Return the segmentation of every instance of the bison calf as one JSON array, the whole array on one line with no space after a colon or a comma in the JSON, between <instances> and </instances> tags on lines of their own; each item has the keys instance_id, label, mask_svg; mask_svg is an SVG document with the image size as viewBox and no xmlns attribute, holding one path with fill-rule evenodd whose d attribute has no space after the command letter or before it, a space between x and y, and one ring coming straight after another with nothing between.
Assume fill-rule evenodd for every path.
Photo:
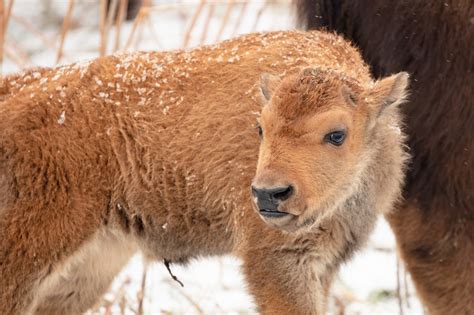
<instances>
[{"instance_id":1,"label":"bison calf","mask_svg":"<svg viewBox=\"0 0 474 315\"><path fill-rule=\"evenodd\" d=\"M356 49L339 37L321 32L278 32L250 35L190 51L138 53L105 57L90 62L51 69L36 69L5 78L0 92L0 314L48 313L67 314L84 312L105 292L114 277L136 250L140 250L150 259L183 262L195 257L232 253L243 259L245 276L260 312L267 314L322 314L332 278L341 263L366 241L378 214L390 211L400 194L406 155L404 151L398 106L404 99L408 76L402 73L374 82Z\"/></svg>"}]
</instances>

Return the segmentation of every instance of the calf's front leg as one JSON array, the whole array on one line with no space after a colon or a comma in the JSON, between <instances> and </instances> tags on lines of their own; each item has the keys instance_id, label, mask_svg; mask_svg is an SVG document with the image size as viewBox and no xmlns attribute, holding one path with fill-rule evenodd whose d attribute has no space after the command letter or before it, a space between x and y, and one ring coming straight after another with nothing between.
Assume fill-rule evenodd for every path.
<instances>
[{"instance_id":1,"label":"calf's front leg","mask_svg":"<svg viewBox=\"0 0 474 315\"><path fill-rule=\"evenodd\" d=\"M329 265L325 257L318 254L315 239L307 236L295 236L263 227L260 233L256 233L249 238L242 255L244 262L244 271L250 292L253 296L261 314L324 314L326 309L326 301L332 278L338 267Z\"/></svg>"}]
</instances>

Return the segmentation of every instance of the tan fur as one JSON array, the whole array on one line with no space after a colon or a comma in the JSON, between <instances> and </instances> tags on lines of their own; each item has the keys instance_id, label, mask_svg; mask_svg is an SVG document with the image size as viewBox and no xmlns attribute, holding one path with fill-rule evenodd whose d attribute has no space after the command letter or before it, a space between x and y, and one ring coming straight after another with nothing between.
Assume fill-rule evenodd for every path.
<instances>
[{"instance_id":1,"label":"tan fur","mask_svg":"<svg viewBox=\"0 0 474 315\"><path fill-rule=\"evenodd\" d=\"M378 214L389 212L400 193L405 157L397 104L403 99L406 80L402 74L374 83L357 50L337 36L321 32L278 32L249 35L213 46L167 53L139 53L101 58L86 64L28 71L4 80L0 108L0 313L49 312L63 313L82 312L92 306L94 293L99 297L137 245L151 259L184 262L195 257L232 253L242 258L249 288L263 314L322 314L327 293L340 263L348 258L367 238ZM263 179L262 174L275 172L272 161L285 173L298 183L301 198L290 199L286 210L300 216L292 228L264 221L258 216L250 196L250 185ZM322 127L343 121L350 130L347 145L340 150L316 145L317 140L304 140L298 133L311 132L321 137ZM261 121L266 130L280 130L274 138L266 136L258 153L259 139L255 125L262 109L259 78L263 72L278 75L282 81L268 87L270 102L264 106ZM116 261L106 270L100 253L105 247ZM80 283L72 297L67 279ZM305 123L297 126L290 125L295 119ZM309 206L305 211L300 207L304 202Z\"/></svg>"},{"instance_id":2,"label":"tan fur","mask_svg":"<svg viewBox=\"0 0 474 315\"><path fill-rule=\"evenodd\" d=\"M136 250L136 245L118 232L108 231L98 231L94 237L83 244L81 248L59 265L34 288L34 298L27 314L77 314L82 312L85 305L92 305L108 288L112 280L128 261L131 256Z\"/></svg>"}]
</instances>

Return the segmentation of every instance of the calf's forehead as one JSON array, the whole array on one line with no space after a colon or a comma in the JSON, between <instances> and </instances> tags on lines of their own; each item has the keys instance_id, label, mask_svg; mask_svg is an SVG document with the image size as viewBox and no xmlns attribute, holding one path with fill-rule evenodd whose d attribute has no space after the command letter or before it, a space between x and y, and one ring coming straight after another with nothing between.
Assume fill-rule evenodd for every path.
<instances>
[{"instance_id":1,"label":"calf's forehead","mask_svg":"<svg viewBox=\"0 0 474 315\"><path fill-rule=\"evenodd\" d=\"M274 126L296 125L305 126L309 124L316 124L320 121L324 121L341 118L350 118L350 116L356 115L357 110L354 105L348 104L341 95L335 94L330 96L326 95L321 97L313 96L309 99L305 99L298 96L291 95L287 96L276 96L263 108L260 119L263 125Z\"/></svg>"},{"instance_id":2,"label":"calf's forehead","mask_svg":"<svg viewBox=\"0 0 474 315\"><path fill-rule=\"evenodd\" d=\"M303 73L302 75L288 78L282 81L268 105L271 113L279 119L288 120L293 120L310 116L337 108L344 108L348 110L354 110L355 104L347 99L347 93L360 94L361 90L359 86L353 82L334 74L324 75L308 75ZM346 97L343 96L346 92Z\"/></svg>"},{"instance_id":3,"label":"calf's forehead","mask_svg":"<svg viewBox=\"0 0 474 315\"><path fill-rule=\"evenodd\" d=\"M282 117L276 114L269 107L269 110L264 110L261 117L262 125L272 134L279 137L288 138L302 136L306 134L316 132L320 134L338 130L348 130L352 129L357 119L354 114L350 109L343 106L334 106L332 107L326 107L317 111L291 119L282 119Z\"/></svg>"}]
</instances>

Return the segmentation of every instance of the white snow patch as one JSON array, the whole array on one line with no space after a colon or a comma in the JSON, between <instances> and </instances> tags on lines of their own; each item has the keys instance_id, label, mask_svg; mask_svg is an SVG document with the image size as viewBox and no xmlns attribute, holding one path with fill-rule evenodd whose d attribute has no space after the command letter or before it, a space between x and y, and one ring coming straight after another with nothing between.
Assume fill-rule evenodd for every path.
<instances>
[{"instance_id":1,"label":"white snow patch","mask_svg":"<svg viewBox=\"0 0 474 315\"><path fill-rule=\"evenodd\" d=\"M63 125L65 123L66 117L65 111L62 111L59 118L58 117L57 123L61 125Z\"/></svg>"}]
</instances>

